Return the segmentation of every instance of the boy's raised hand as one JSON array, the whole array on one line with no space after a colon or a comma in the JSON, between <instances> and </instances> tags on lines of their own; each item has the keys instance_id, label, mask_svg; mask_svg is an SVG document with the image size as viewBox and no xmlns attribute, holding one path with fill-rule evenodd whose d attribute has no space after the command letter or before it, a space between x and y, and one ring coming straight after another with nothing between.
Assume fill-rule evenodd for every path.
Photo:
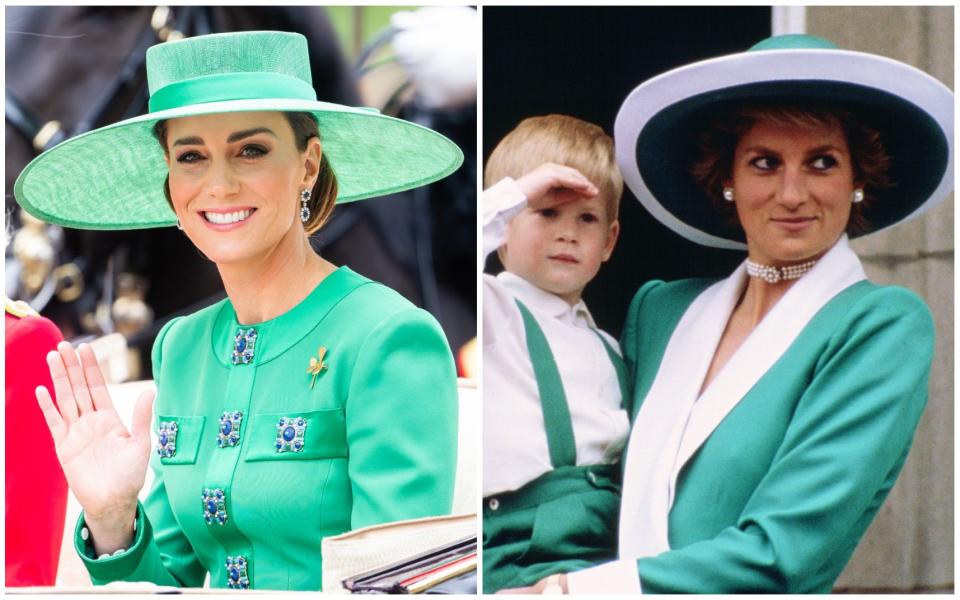
<instances>
[{"instance_id":1,"label":"boy's raised hand","mask_svg":"<svg viewBox=\"0 0 960 600\"><path fill-rule=\"evenodd\" d=\"M593 197L599 193L598 188L585 176L579 171L573 168L553 163L544 163L515 181L526 197L531 208L538 209L560 202L575 200L578 196ZM555 189L570 190L575 194L553 194L550 199L546 198L548 192Z\"/></svg>"}]
</instances>

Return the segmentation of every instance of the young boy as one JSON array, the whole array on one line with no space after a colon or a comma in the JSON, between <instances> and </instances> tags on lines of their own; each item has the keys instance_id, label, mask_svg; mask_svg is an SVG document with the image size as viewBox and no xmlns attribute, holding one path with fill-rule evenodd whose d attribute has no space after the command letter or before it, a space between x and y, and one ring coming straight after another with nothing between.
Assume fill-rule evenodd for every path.
<instances>
[{"instance_id":1,"label":"young boy","mask_svg":"<svg viewBox=\"0 0 960 600\"><path fill-rule=\"evenodd\" d=\"M488 160L485 175L483 243L485 258L496 249L506 270L495 276L483 275L484 505L484 592L530 585L549 575L587 567L615 555L619 502L619 459L629 429L627 377L617 342L596 326L580 295L611 254L619 233L618 209L623 183L616 165L612 140L599 127L568 116L550 115L525 119L499 143Z\"/></svg>"}]
</instances>

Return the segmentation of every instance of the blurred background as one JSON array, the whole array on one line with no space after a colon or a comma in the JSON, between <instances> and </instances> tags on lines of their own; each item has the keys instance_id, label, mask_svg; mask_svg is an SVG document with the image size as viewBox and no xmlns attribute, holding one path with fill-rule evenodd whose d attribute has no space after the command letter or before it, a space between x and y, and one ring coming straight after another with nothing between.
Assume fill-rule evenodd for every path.
<instances>
[{"instance_id":1,"label":"blurred background","mask_svg":"<svg viewBox=\"0 0 960 600\"><path fill-rule=\"evenodd\" d=\"M652 76L696 60L742 51L771 34L808 33L826 37L844 48L888 56L922 69L952 88L954 83L954 7L891 6L887 7L792 6L692 7L491 7L484 7L484 103L483 154L486 158L500 139L525 117L554 113L568 114L598 124L611 135L618 108L632 89ZM893 230L852 242L870 278L877 283L907 286L922 296L932 310L937 326L937 343L927 407L902 474L834 590L852 592L953 591L954 585L954 208L952 198L925 215ZM743 259L743 253L702 247L680 237L651 217L625 188L620 215L621 235L612 257L583 295L600 328L619 336L629 302L637 289L649 279L672 280L689 277L726 277ZM495 273L502 269L493 255L485 270Z\"/></svg>"},{"instance_id":2,"label":"blurred background","mask_svg":"<svg viewBox=\"0 0 960 600\"><path fill-rule=\"evenodd\" d=\"M148 111L144 54L148 46L195 35L228 31L274 29L298 32L307 36L317 99L344 104L369 106L437 130L456 142L466 154L461 169L429 187L336 208L332 220L310 240L323 256L393 288L437 317L457 358L461 375L469 375L468 344L476 336L476 27L476 11L463 7L417 9L413 6L261 7L152 6L20 7L6 9L6 147L5 206L7 231L5 292L9 298L24 301L57 324L68 341L108 340L111 347L128 346L126 361L112 361L110 376L115 382L151 378L149 352L156 333L171 317L192 312L225 297L215 265L204 259L181 233L173 228L120 232L85 231L46 225L23 213L13 199L13 183L25 164L43 150L88 130Z\"/></svg>"}]
</instances>

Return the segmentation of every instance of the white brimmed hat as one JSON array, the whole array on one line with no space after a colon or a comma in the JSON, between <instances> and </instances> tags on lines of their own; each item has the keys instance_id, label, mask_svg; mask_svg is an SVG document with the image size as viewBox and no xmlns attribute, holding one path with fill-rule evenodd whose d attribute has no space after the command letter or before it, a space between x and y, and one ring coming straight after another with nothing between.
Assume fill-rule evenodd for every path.
<instances>
[{"instance_id":1,"label":"white brimmed hat","mask_svg":"<svg viewBox=\"0 0 960 600\"><path fill-rule=\"evenodd\" d=\"M953 188L953 124L954 96L950 89L923 71L893 59L867 53L842 50L823 38L807 35L783 35L765 39L745 52L706 60L677 68L648 80L633 90L619 110L614 132L618 162L629 189L655 218L682 236L703 245L731 249L746 248L743 230L722 217L688 171L696 158L698 136L715 116L744 103L789 102L840 105L879 131L885 149L892 160L889 174L893 187L872 191L873 200L862 211L870 227L863 235L880 231L922 214L948 196Z\"/></svg>"}]
</instances>

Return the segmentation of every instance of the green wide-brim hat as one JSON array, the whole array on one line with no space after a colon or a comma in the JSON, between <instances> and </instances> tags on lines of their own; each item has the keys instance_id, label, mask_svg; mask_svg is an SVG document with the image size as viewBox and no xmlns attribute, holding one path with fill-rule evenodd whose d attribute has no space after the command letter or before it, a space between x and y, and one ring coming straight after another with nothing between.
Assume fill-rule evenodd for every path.
<instances>
[{"instance_id":1,"label":"green wide-brim hat","mask_svg":"<svg viewBox=\"0 0 960 600\"><path fill-rule=\"evenodd\" d=\"M880 140L891 159L889 174L894 186L869 192L873 198L862 209L870 228L864 235L878 232L924 213L952 193L954 152L953 127L954 96L950 89L924 72L895 60L867 53L842 50L823 38L807 35L783 35L765 39L745 52L702 61L675 69L648 80L634 89L624 102L616 118L614 135L618 160L626 184L642 204L659 221L683 237L706 246L731 249L746 249L743 231L718 212L709 197L697 185L689 170L697 157L698 135L720 114L745 103L792 103L843 107L880 132Z\"/></svg>"},{"instance_id":2,"label":"green wide-brim hat","mask_svg":"<svg viewBox=\"0 0 960 600\"><path fill-rule=\"evenodd\" d=\"M176 216L165 199L163 188L168 172L161 146L153 134L154 125L161 120L200 115L249 111L308 112L318 120L322 149L337 177L340 204L414 188L443 178L461 166L463 154L453 142L430 129L368 109L317 101L311 78L306 38L299 34L269 31L228 33L200 36L149 47L146 57L151 112L74 137L41 154L25 167L15 183L15 198L31 215L50 223L85 229L134 229L176 225Z\"/></svg>"}]
</instances>

